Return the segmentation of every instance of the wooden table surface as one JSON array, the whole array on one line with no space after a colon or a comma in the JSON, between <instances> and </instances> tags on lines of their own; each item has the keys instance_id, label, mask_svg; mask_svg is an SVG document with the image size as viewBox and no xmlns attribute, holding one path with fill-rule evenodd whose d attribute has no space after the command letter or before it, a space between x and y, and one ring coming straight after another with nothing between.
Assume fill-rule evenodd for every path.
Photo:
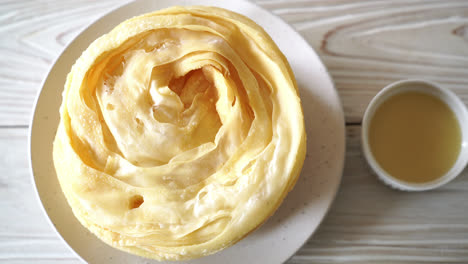
<instances>
[{"instance_id":1,"label":"wooden table surface","mask_svg":"<svg viewBox=\"0 0 468 264\"><path fill-rule=\"evenodd\" d=\"M276 14L295 27L317 52L331 73L342 101L346 117L347 141L346 161L341 187L331 210L316 233L287 263L295 263L468 263L468 176L466 171L452 182L437 190L418 193L406 193L392 190L379 182L367 166L360 149L360 133L363 111L373 96L386 85L396 80L417 77L435 81L452 90L468 104L468 1L416 1L398 0L378 1L260 0L258 4ZM28 126L32 111L33 102L48 69L68 42L84 27L100 16L124 2L113 0L89 1L63 1L55 0L29 1L1 0L0 7L0 263L80 263L49 225L36 198L28 164Z\"/></svg>"}]
</instances>

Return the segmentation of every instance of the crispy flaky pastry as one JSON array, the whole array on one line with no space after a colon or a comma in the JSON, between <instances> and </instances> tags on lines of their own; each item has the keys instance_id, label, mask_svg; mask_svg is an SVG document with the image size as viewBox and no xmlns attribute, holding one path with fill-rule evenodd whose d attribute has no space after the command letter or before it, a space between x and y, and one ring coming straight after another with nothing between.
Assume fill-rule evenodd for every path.
<instances>
[{"instance_id":1,"label":"crispy flaky pastry","mask_svg":"<svg viewBox=\"0 0 468 264\"><path fill-rule=\"evenodd\" d=\"M233 12L218 8L196 6L192 7L173 7L129 19L93 42L75 63L67 77L60 111L61 117L53 148L54 163L62 190L77 219L96 236L113 247L138 255L159 260L175 260L196 258L214 253L237 242L264 222L278 207L295 183L303 164L306 150L303 114L294 75L285 57L264 30L250 19Z\"/></svg>"}]
</instances>

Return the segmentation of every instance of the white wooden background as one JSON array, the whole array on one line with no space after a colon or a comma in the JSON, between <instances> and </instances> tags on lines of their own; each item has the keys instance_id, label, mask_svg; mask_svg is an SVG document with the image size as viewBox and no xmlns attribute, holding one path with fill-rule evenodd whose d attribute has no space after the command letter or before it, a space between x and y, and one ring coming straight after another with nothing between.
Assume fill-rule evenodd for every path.
<instances>
[{"instance_id":1,"label":"white wooden background","mask_svg":"<svg viewBox=\"0 0 468 264\"><path fill-rule=\"evenodd\" d=\"M468 263L468 171L451 183L435 191L419 193L405 193L392 190L381 184L369 170L360 150L360 124L364 109L372 97L385 85L399 79L419 77L435 81L451 89L468 104L468 1L417 1L397 0L379 1L259 0L258 4L270 10L294 26L316 50L330 71L340 95L345 110L347 126L347 142L346 163L341 187L333 207L316 234L308 242L288 263L422 263ZM33 101L48 68L64 47L82 28L101 15L123 3L116 0L82 1L37 0L31 1L0 0L0 263L80 263L48 225L35 197L28 165L27 142L28 124L32 111Z\"/></svg>"}]
</instances>

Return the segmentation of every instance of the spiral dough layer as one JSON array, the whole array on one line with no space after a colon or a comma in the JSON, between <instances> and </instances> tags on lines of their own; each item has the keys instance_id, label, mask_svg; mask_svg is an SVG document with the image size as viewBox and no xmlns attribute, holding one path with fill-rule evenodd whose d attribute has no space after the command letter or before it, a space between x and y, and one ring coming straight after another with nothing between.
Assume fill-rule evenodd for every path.
<instances>
[{"instance_id":1,"label":"spiral dough layer","mask_svg":"<svg viewBox=\"0 0 468 264\"><path fill-rule=\"evenodd\" d=\"M220 8L195 6L191 7L174 7L129 19L92 43L76 62L67 78L60 111L61 119L54 144L54 164L63 191L77 219L100 239L112 246L138 255L161 260L189 259L211 254L237 242L265 221L278 207L297 180L305 155L305 133L302 109L293 73L285 57L262 28L246 17Z\"/></svg>"}]
</instances>

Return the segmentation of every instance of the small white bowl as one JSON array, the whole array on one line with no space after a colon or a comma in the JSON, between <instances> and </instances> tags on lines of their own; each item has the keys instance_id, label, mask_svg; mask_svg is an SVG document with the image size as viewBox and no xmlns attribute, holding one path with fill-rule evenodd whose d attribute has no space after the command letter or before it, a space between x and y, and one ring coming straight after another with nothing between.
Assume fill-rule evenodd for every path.
<instances>
[{"instance_id":1,"label":"small white bowl","mask_svg":"<svg viewBox=\"0 0 468 264\"><path fill-rule=\"evenodd\" d=\"M366 110L363 118L361 135L363 152L366 159L370 166L375 172L380 180L393 188L406 191L421 191L433 189L442 186L455 178L464 168L468 161L468 112L464 103L451 91L433 82L413 79L414 80L404 80L393 83L387 86L378 93L371 101ZM375 112L383 102L392 96L406 91L414 91L423 92L437 97L447 104L455 114L459 123L461 131L461 147L459 155L456 161L450 170L444 175L432 181L423 183L412 183L403 181L396 178L385 172L375 159L372 153L369 145L368 132L370 122Z\"/></svg>"}]
</instances>

